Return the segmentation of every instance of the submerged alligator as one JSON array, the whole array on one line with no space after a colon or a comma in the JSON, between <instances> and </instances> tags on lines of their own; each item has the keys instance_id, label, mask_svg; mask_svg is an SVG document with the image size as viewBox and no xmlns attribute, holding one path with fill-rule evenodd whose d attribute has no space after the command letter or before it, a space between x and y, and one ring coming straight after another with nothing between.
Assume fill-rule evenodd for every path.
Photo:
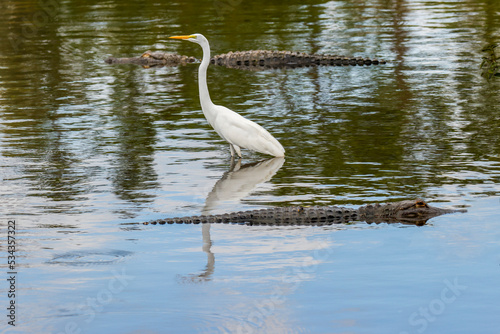
<instances>
[{"instance_id":1,"label":"submerged alligator","mask_svg":"<svg viewBox=\"0 0 500 334\"><path fill-rule=\"evenodd\" d=\"M421 199L417 199L383 204L366 205L355 209L335 206L293 207L263 209L230 213L224 214L162 219L141 223L145 225L152 224L175 224L224 223L252 225L327 225L347 223L358 221L363 221L369 223L397 223L423 225L431 218L449 213L466 212L466 210L444 209L431 206Z\"/></svg>"},{"instance_id":2,"label":"submerged alligator","mask_svg":"<svg viewBox=\"0 0 500 334\"><path fill-rule=\"evenodd\" d=\"M327 54L310 54L298 52L284 51L255 50L249 51L238 51L217 55L211 58L211 63L215 65L238 69L257 70L271 68L291 68L308 66L331 65L329 66L361 65L371 65L386 64L384 60L356 57L350 57ZM122 58L109 57L105 62L111 64L135 64L147 67L160 66L175 66L184 65L190 63L198 62L197 58L169 53L145 51L140 57Z\"/></svg>"}]
</instances>

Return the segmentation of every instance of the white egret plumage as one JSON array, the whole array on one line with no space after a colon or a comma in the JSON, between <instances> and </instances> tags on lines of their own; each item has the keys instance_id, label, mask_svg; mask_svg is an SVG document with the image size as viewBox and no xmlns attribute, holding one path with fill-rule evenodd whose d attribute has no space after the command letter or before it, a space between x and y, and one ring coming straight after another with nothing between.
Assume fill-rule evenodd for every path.
<instances>
[{"instance_id":1,"label":"white egret plumage","mask_svg":"<svg viewBox=\"0 0 500 334\"><path fill-rule=\"evenodd\" d=\"M194 35L177 36L173 36L169 38L185 40L199 44L202 48L203 52L203 57L199 69L198 78L200 102L204 114L209 123L220 136L229 143L232 157L236 154L241 158L241 148L245 148L254 151L279 157L283 157L285 152L283 147L266 129L254 122L247 119L235 112L223 106L216 105L211 101L207 84L207 71L210 61L210 49L208 40L202 34L192 34Z\"/></svg>"}]
</instances>

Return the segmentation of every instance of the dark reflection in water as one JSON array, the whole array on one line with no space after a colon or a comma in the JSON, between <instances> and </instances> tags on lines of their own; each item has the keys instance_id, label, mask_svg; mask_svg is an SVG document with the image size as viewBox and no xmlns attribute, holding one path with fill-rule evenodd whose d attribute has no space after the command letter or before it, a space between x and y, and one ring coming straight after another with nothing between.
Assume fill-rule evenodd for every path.
<instances>
[{"instance_id":1,"label":"dark reflection in water","mask_svg":"<svg viewBox=\"0 0 500 334\"><path fill-rule=\"evenodd\" d=\"M111 166L114 175L111 177L114 191L118 198L128 201L148 201L149 195L140 193L142 189L149 189L158 187L156 172L153 167L155 146L157 133L154 124L154 117L144 113L145 109L141 107L140 96L145 92L141 91L142 84L137 74L131 70L125 80L113 87L114 91L110 96L115 112L114 118L116 123L114 129L117 140L117 147L115 153L116 159Z\"/></svg>"},{"instance_id":2,"label":"dark reflection in water","mask_svg":"<svg viewBox=\"0 0 500 334\"><path fill-rule=\"evenodd\" d=\"M30 213L55 212L78 212L79 208L95 206L96 194L103 194L119 214L130 217L147 206L154 206L159 194L176 192L188 196L201 185L200 180L173 190L167 185L178 180L177 170L186 170L187 164L198 160L209 169L224 170L229 161L222 149L224 144L207 125L200 111L196 81L198 64L178 68L144 69L134 66L109 66L102 61L108 56L135 56L148 49L200 56L200 50L189 43L170 43L166 37L172 34L202 32L209 37L214 53L261 48L367 56L388 59L388 64L376 67L319 67L274 70L256 73L213 67L209 71L209 84L214 102L227 106L265 126L283 142L287 151L287 164L271 181L277 186L267 192L272 197L254 202L294 202L307 204L327 202L361 204L390 198L436 197L436 188L452 184L455 189L438 196L448 200L456 196L457 188L487 182L498 175L499 132L485 130L498 128L498 82L484 82L477 69L480 46L494 41L498 22L491 13L499 10L498 3L489 1L438 2L430 6L408 1L378 2L368 5L355 2L323 1L292 2L285 5L260 2L253 4L205 1L194 3L156 1L145 7L135 2L33 1L3 1L2 54L0 59L2 156L20 164L21 177L26 182L23 191L37 208ZM262 158L246 152L249 161ZM213 156L197 156L196 152L207 152Z\"/></svg>"}]
</instances>

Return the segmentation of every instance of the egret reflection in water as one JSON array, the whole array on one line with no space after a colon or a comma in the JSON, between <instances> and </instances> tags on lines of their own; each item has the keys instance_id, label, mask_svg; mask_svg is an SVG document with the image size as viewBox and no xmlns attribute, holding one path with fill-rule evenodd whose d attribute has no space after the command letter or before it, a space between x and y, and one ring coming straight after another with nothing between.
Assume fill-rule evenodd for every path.
<instances>
[{"instance_id":1,"label":"egret reflection in water","mask_svg":"<svg viewBox=\"0 0 500 334\"><path fill-rule=\"evenodd\" d=\"M234 159L229 170L223 174L221 178L217 181L211 191L207 196L204 207L202 211L203 215L210 214L218 205L229 201L234 202L238 202L252 192L259 184L267 182L272 178L283 165L285 160L282 156L245 165L241 165L241 158L234 163ZM210 280L214 270L215 262L215 254L211 251L212 243L210 232L211 224L202 224L202 234L203 244L202 249L207 255L207 264L202 273L185 276L179 276L179 281L184 282L197 282Z\"/></svg>"}]
</instances>

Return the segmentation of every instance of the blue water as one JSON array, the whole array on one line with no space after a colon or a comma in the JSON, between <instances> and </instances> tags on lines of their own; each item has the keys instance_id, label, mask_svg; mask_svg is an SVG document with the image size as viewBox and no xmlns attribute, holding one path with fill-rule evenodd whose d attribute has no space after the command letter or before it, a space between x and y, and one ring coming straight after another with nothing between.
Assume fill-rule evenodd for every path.
<instances>
[{"instance_id":1,"label":"blue water","mask_svg":"<svg viewBox=\"0 0 500 334\"><path fill-rule=\"evenodd\" d=\"M19 323L28 325L31 332L62 333L71 331L120 333L209 332L322 332L338 329L351 330L357 333L419 333L424 331L464 333L477 332L494 332L497 324L496 311L500 292L492 284L499 276L498 219L495 215L499 202L499 197L477 200L468 213L437 217L424 227L361 223L322 227L257 227L233 225L214 225L210 227L211 255L202 252L202 225L168 225L164 226L122 225L118 222L103 223L103 231L81 228L75 232L42 228L19 231L21 248L19 283L21 290Z\"/></svg>"}]
</instances>

